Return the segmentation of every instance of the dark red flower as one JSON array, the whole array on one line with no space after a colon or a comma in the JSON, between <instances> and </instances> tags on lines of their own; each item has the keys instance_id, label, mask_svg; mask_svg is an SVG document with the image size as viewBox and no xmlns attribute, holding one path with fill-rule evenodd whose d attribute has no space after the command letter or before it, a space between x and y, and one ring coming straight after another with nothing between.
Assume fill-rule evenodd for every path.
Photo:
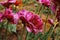
<instances>
[{"instance_id":1,"label":"dark red flower","mask_svg":"<svg viewBox=\"0 0 60 40\"><path fill-rule=\"evenodd\" d=\"M22 23L23 21L25 25L28 32L33 32L35 34L39 33L37 32L42 32L43 30L42 31L43 24L42 20L37 14L33 14L33 13L26 10L23 10L18 13L20 17L20 18L22 21Z\"/></svg>"},{"instance_id":2,"label":"dark red flower","mask_svg":"<svg viewBox=\"0 0 60 40\"><path fill-rule=\"evenodd\" d=\"M42 32L43 30L42 29L43 28L42 26L43 26L43 23L39 16L35 14L35 15L33 15L31 19L29 20L29 23L30 25L28 25L28 28L33 29L31 30L34 34L37 34L38 32ZM31 26L30 26L31 25Z\"/></svg>"},{"instance_id":3,"label":"dark red flower","mask_svg":"<svg viewBox=\"0 0 60 40\"><path fill-rule=\"evenodd\" d=\"M13 16L15 15L11 12L13 11L9 9L6 9L4 15L3 13L3 18L5 18L10 22L14 22Z\"/></svg>"}]
</instances>

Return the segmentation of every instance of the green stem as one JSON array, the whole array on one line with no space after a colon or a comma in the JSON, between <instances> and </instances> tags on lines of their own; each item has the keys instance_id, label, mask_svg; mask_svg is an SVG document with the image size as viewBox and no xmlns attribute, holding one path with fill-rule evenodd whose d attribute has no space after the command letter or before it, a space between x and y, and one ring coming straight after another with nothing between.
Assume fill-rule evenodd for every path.
<instances>
[{"instance_id":1,"label":"green stem","mask_svg":"<svg viewBox=\"0 0 60 40\"><path fill-rule=\"evenodd\" d=\"M45 6L41 5L40 16L41 18L43 14L43 10L45 9Z\"/></svg>"},{"instance_id":2,"label":"green stem","mask_svg":"<svg viewBox=\"0 0 60 40\"><path fill-rule=\"evenodd\" d=\"M2 40L2 37L0 32L0 40ZM0 29L0 31L1 31L1 30Z\"/></svg>"},{"instance_id":3,"label":"green stem","mask_svg":"<svg viewBox=\"0 0 60 40\"><path fill-rule=\"evenodd\" d=\"M8 27L8 23L10 22L7 22L6 27L5 39L5 40L9 40L7 38Z\"/></svg>"},{"instance_id":4,"label":"green stem","mask_svg":"<svg viewBox=\"0 0 60 40\"><path fill-rule=\"evenodd\" d=\"M26 40L30 39L29 38L28 34L29 35L28 31L26 34Z\"/></svg>"},{"instance_id":5,"label":"green stem","mask_svg":"<svg viewBox=\"0 0 60 40\"><path fill-rule=\"evenodd\" d=\"M50 37L52 33L53 33L56 26L55 24L50 34Z\"/></svg>"},{"instance_id":6,"label":"green stem","mask_svg":"<svg viewBox=\"0 0 60 40\"><path fill-rule=\"evenodd\" d=\"M48 18L48 13L46 16L46 20L44 28L44 34L46 31L46 25Z\"/></svg>"},{"instance_id":7,"label":"green stem","mask_svg":"<svg viewBox=\"0 0 60 40\"><path fill-rule=\"evenodd\" d=\"M0 23L1 27L0 29L2 29L0 31L2 30L3 26L4 23ZM0 32L0 39L1 40L2 40L2 36Z\"/></svg>"},{"instance_id":8,"label":"green stem","mask_svg":"<svg viewBox=\"0 0 60 40\"><path fill-rule=\"evenodd\" d=\"M34 40L38 40L38 36L36 35L35 34Z\"/></svg>"},{"instance_id":9,"label":"green stem","mask_svg":"<svg viewBox=\"0 0 60 40\"><path fill-rule=\"evenodd\" d=\"M21 35L18 35L18 40L22 40L22 39Z\"/></svg>"},{"instance_id":10,"label":"green stem","mask_svg":"<svg viewBox=\"0 0 60 40\"><path fill-rule=\"evenodd\" d=\"M39 15L42 9L42 5L39 5L38 9L38 13Z\"/></svg>"},{"instance_id":11,"label":"green stem","mask_svg":"<svg viewBox=\"0 0 60 40\"><path fill-rule=\"evenodd\" d=\"M54 30L51 36L52 40L55 40L55 37Z\"/></svg>"},{"instance_id":12,"label":"green stem","mask_svg":"<svg viewBox=\"0 0 60 40\"><path fill-rule=\"evenodd\" d=\"M19 35L18 33L18 40L23 40L23 36L25 31L25 27L23 27L23 30L21 34Z\"/></svg>"},{"instance_id":13,"label":"green stem","mask_svg":"<svg viewBox=\"0 0 60 40\"><path fill-rule=\"evenodd\" d=\"M26 29L26 38L25 39L27 40L27 36L28 32Z\"/></svg>"},{"instance_id":14,"label":"green stem","mask_svg":"<svg viewBox=\"0 0 60 40\"><path fill-rule=\"evenodd\" d=\"M2 40L2 36L0 32L0 40ZM1 31L1 30L0 29L0 31Z\"/></svg>"},{"instance_id":15,"label":"green stem","mask_svg":"<svg viewBox=\"0 0 60 40\"><path fill-rule=\"evenodd\" d=\"M28 33L26 39L27 40L32 40L32 33Z\"/></svg>"}]
</instances>

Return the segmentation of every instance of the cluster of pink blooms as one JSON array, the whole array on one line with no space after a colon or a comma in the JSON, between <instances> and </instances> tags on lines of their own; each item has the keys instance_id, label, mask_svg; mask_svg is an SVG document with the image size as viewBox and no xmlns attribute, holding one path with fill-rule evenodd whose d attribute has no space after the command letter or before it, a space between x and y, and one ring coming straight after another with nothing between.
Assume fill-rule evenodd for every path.
<instances>
[{"instance_id":1,"label":"cluster of pink blooms","mask_svg":"<svg viewBox=\"0 0 60 40\"><path fill-rule=\"evenodd\" d=\"M21 10L16 13L12 13L14 12L8 8L6 8L4 13L0 12L0 22L1 22L5 19L9 20L7 21L13 24L17 24L19 20L23 20L22 21L25 25L26 28L28 32L33 32L35 34L39 33L37 32L42 32L43 30L43 22L39 15L38 15L26 10ZM39 0L39 4L40 3L46 6L51 8L54 13L56 11L56 7L57 7L55 4L51 5L51 1L52 0ZM0 2L0 4L2 4L4 6L9 7L9 5L15 3L17 1L15 0L7 0L9 1ZM60 18L60 8L57 12L56 18L57 18L59 22ZM53 20L49 19L49 21L52 25L53 21ZM57 0L56 2L59 3L60 1ZM56 1L52 1L54 3Z\"/></svg>"},{"instance_id":2,"label":"cluster of pink blooms","mask_svg":"<svg viewBox=\"0 0 60 40\"><path fill-rule=\"evenodd\" d=\"M0 12L0 22L1 22L5 19L7 19L9 23L16 24L17 24L19 20L22 20L22 22L25 26L28 32L33 32L35 34L39 33L37 32L42 32L43 31L42 27L43 29L43 22L39 15L38 15L26 10L21 10L16 13L12 13L14 12L10 9L9 10L9 5L12 4L13 4L17 1L15 0L7 0L9 1L1 2L0 3L1 4L6 7L5 12L3 13Z\"/></svg>"},{"instance_id":3,"label":"cluster of pink blooms","mask_svg":"<svg viewBox=\"0 0 60 40\"><path fill-rule=\"evenodd\" d=\"M9 0L6 2L0 2L0 4L1 4L6 7L7 7L7 8L6 8L4 13L0 12L0 22L1 22L5 19L7 19L9 23L16 24L17 24L19 20L23 20L22 21L26 28L28 32L33 32L35 34L39 33L37 32L42 32L43 28L42 30L43 26L43 23L41 17L40 19L40 15L39 17L38 15L33 13L26 10L21 10L16 13L12 13L14 12L12 10L8 8L9 6L11 4L16 2L16 0Z\"/></svg>"},{"instance_id":4,"label":"cluster of pink blooms","mask_svg":"<svg viewBox=\"0 0 60 40\"><path fill-rule=\"evenodd\" d=\"M1 22L5 19L9 20L7 21L13 24L17 24L18 22L18 20L22 20L22 21L25 25L27 30L29 31L27 32L33 32L35 34L39 32L42 32L43 23L41 17L40 19L40 15L39 17L38 15L33 13L26 10L20 10L19 12L15 13L11 12L13 11L11 10L7 8L6 8L4 13L1 13L0 11L0 22Z\"/></svg>"}]
</instances>

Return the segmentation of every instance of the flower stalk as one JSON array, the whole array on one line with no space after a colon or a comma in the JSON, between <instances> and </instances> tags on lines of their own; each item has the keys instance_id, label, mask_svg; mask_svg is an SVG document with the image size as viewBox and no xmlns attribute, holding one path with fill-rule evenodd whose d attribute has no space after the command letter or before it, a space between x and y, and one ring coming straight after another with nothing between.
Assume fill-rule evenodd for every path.
<instances>
[{"instance_id":1,"label":"flower stalk","mask_svg":"<svg viewBox=\"0 0 60 40\"><path fill-rule=\"evenodd\" d=\"M5 36L5 40L8 40L8 35L7 37L8 30L8 26L9 22L7 20L6 27L6 31Z\"/></svg>"}]
</instances>

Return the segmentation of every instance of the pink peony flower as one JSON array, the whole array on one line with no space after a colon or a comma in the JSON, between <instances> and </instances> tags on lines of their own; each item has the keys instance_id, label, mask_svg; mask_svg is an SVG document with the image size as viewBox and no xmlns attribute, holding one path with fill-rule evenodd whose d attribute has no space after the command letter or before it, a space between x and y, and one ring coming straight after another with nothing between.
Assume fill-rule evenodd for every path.
<instances>
[{"instance_id":1,"label":"pink peony flower","mask_svg":"<svg viewBox=\"0 0 60 40\"><path fill-rule=\"evenodd\" d=\"M41 19L38 15L34 14L29 21L29 23L30 25L25 26L31 29L31 33L32 32L35 34L39 33L37 32L42 32L43 30L42 31L43 23Z\"/></svg>"},{"instance_id":2,"label":"pink peony flower","mask_svg":"<svg viewBox=\"0 0 60 40\"><path fill-rule=\"evenodd\" d=\"M42 20L38 15L34 14L33 13L26 10L23 10L17 13L19 14L21 20L26 24L26 28L28 32L33 32L35 34L39 33L37 32L42 32L43 23Z\"/></svg>"},{"instance_id":3,"label":"pink peony flower","mask_svg":"<svg viewBox=\"0 0 60 40\"><path fill-rule=\"evenodd\" d=\"M21 20L23 20L24 24L26 21L28 24L28 20L34 15L32 13L27 11L28 10L22 10L18 12L18 14Z\"/></svg>"},{"instance_id":4,"label":"pink peony flower","mask_svg":"<svg viewBox=\"0 0 60 40\"><path fill-rule=\"evenodd\" d=\"M26 19L26 15L27 11L25 10L21 10L23 11L19 11L18 14L21 20L23 20L23 23L26 23L27 21Z\"/></svg>"},{"instance_id":5,"label":"pink peony flower","mask_svg":"<svg viewBox=\"0 0 60 40\"><path fill-rule=\"evenodd\" d=\"M50 5L50 0L39 0L39 4L40 3L44 5L49 7Z\"/></svg>"}]
</instances>

